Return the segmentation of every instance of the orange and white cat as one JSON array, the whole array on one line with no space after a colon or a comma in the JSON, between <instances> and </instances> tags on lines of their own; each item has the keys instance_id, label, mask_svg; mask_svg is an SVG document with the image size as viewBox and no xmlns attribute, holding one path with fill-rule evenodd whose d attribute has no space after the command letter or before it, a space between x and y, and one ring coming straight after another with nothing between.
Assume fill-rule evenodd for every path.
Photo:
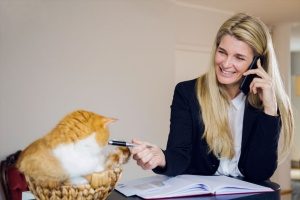
<instances>
[{"instance_id":1,"label":"orange and white cat","mask_svg":"<svg viewBox=\"0 0 300 200\"><path fill-rule=\"evenodd\" d=\"M107 153L107 145L109 137L109 131L107 127L109 123L115 121L115 119L109 118L88 111L80 110L72 113L63 118L51 132L31 144L23 151L18 160L17 166L20 171L34 180L38 184L46 186L56 186L66 182L77 185L88 183L90 174L114 167L127 162L130 155L129 149L122 147L116 148L114 152Z\"/></svg>"}]
</instances>

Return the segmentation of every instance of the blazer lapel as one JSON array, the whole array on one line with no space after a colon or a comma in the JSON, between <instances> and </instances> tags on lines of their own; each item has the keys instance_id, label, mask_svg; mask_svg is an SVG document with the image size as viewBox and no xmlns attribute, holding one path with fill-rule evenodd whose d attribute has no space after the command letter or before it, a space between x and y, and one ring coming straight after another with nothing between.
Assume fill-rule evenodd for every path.
<instances>
[{"instance_id":1,"label":"blazer lapel","mask_svg":"<svg viewBox=\"0 0 300 200\"><path fill-rule=\"evenodd\" d=\"M246 148L248 139L251 134L251 129L253 126L253 124L257 115L255 108L254 108L249 104L247 100L246 99L245 105L244 118L243 122L242 139L242 145L241 152L244 152L245 148Z\"/></svg>"}]
</instances>

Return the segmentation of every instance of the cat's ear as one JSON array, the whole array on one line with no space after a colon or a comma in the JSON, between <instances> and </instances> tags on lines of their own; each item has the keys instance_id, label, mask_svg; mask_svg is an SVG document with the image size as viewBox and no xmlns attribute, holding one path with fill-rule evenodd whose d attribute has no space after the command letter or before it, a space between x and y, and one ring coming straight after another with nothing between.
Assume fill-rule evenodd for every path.
<instances>
[{"instance_id":1,"label":"cat's ear","mask_svg":"<svg viewBox=\"0 0 300 200\"><path fill-rule=\"evenodd\" d=\"M104 117L102 120L104 128L105 126L106 128L109 124L114 122L118 120L116 118L112 118Z\"/></svg>"}]
</instances>

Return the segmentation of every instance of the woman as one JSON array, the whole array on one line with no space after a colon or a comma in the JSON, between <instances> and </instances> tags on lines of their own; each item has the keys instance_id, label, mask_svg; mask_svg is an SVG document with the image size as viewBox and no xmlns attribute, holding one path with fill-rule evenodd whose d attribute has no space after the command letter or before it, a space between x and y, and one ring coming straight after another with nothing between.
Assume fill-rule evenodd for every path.
<instances>
[{"instance_id":1,"label":"woman","mask_svg":"<svg viewBox=\"0 0 300 200\"><path fill-rule=\"evenodd\" d=\"M181 174L216 175L240 176L250 181L256 182L270 179L277 167L277 152L279 136L284 135L283 153L287 153L291 146L293 131L293 117L289 99L284 89L280 75L270 35L267 28L260 20L245 14L239 13L227 20L218 31L212 53L212 64L208 72L197 79L180 83L176 86L171 107L171 123L167 146L164 151L154 145L148 149L149 143L136 140L132 140L137 146L131 149L134 158L143 169L151 169L156 173L173 176ZM249 87L250 92L246 95L238 89L244 77L251 74L256 75ZM260 56L256 69L247 69L255 56Z\"/></svg>"}]
</instances>

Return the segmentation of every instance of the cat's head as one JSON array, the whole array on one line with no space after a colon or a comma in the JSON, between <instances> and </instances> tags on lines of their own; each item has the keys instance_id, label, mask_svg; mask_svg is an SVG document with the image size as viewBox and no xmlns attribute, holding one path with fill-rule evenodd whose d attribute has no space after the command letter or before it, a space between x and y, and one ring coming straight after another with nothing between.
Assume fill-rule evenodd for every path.
<instances>
[{"instance_id":1,"label":"cat's head","mask_svg":"<svg viewBox=\"0 0 300 200\"><path fill-rule=\"evenodd\" d=\"M104 146L108 144L109 134L108 125L112 122L116 121L116 119L107 117L91 112L83 110L78 110L71 113L64 118L59 124L56 128L58 128L68 135L72 135L77 137L78 139L82 139L89 136L94 133L95 133L97 142L100 146Z\"/></svg>"},{"instance_id":2,"label":"cat's head","mask_svg":"<svg viewBox=\"0 0 300 200\"><path fill-rule=\"evenodd\" d=\"M110 135L108 127L109 124L117 120L113 118L110 118L95 114L94 113L90 120L91 131L96 132L96 138L98 142L101 146L104 146L108 144L109 135Z\"/></svg>"}]
</instances>

